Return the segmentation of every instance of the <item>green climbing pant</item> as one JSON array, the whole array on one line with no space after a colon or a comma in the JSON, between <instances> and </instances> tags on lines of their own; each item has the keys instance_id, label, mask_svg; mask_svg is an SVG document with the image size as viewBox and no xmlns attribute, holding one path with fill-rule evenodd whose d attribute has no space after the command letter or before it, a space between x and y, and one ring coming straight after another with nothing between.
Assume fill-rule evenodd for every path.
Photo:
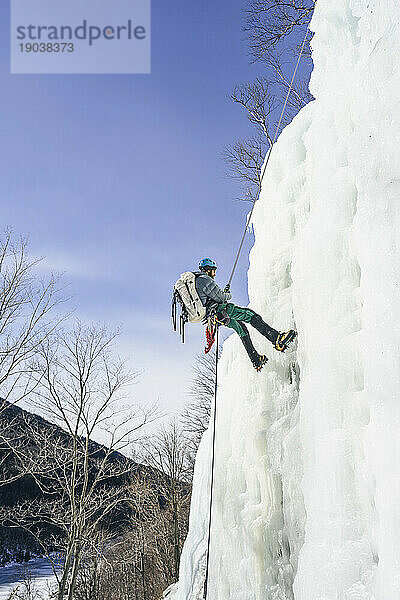
<instances>
[{"instance_id":1,"label":"green climbing pant","mask_svg":"<svg viewBox=\"0 0 400 600\"><path fill-rule=\"evenodd\" d=\"M242 327L241 322L250 323L252 319L256 313L252 309L240 307L232 303L224 303L219 306L217 312L217 318L221 318L223 321L223 310L229 318L229 322L224 322L225 326L233 329L240 337L244 337L248 332Z\"/></svg>"}]
</instances>

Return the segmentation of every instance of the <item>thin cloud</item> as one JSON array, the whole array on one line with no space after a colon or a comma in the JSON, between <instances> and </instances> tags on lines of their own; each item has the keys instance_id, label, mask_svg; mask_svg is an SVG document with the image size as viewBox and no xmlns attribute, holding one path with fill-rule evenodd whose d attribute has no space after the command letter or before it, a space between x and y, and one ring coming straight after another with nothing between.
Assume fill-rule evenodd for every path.
<instances>
[{"instance_id":1,"label":"thin cloud","mask_svg":"<svg viewBox=\"0 0 400 600\"><path fill-rule=\"evenodd\" d=\"M98 256L94 257L86 255L75 255L72 253L65 254L52 251L39 262L37 266L38 271L44 273L54 272L63 273L68 277L74 278L85 279L91 281L106 281L112 279L116 279L114 271L106 265Z\"/></svg>"}]
</instances>

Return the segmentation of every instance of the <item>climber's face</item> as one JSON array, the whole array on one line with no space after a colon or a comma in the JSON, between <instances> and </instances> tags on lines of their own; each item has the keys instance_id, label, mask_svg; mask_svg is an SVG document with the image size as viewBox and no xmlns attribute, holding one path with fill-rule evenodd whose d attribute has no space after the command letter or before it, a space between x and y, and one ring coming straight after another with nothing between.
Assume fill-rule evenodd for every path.
<instances>
[{"instance_id":1,"label":"climber's face","mask_svg":"<svg viewBox=\"0 0 400 600\"><path fill-rule=\"evenodd\" d=\"M210 269L209 273L210 277L212 277L214 280L216 273L216 269Z\"/></svg>"}]
</instances>

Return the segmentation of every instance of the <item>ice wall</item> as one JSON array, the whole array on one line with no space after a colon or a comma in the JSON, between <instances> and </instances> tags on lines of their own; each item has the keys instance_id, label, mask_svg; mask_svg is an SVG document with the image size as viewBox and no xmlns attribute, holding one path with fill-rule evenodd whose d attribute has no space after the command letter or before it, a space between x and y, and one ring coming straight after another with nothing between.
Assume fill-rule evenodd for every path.
<instances>
[{"instance_id":1,"label":"ice wall","mask_svg":"<svg viewBox=\"0 0 400 600\"><path fill-rule=\"evenodd\" d=\"M280 356L255 330L251 332L259 350L271 358L260 375L253 371L238 339L233 335L225 344L219 368L220 379L217 414L217 450L209 595L214 600L398 600L400 596L400 330L400 258L399 247L400 215L400 5L397 0L318 0L312 23L314 70L310 86L315 98L283 132L273 152L261 194L254 213L255 243L250 256L249 285L250 305L279 330L295 325L299 333L297 353ZM168 595L175 600L195 600L202 596L208 515L211 433L209 429L202 442L196 466L189 534L184 548L179 581Z\"/></svg>"}]
</instances>

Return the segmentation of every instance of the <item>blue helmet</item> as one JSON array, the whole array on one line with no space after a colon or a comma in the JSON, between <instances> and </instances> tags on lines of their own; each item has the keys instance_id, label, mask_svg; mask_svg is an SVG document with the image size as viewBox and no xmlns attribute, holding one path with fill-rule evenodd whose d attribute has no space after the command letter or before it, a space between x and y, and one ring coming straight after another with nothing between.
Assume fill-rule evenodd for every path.
<instances>
[{"instance_id":1,"label":"blue helmet","mask_svg":"<svg viewBox=\"0 0 400 600\"><path fill-rule=\"evenodd\" d=\"M217 269L217 265L214 260L213 260L209 258L203 258L199 263L199 268L202 272L203 270L205 271L209 269Z\"/></svg>"}]
</instances>

